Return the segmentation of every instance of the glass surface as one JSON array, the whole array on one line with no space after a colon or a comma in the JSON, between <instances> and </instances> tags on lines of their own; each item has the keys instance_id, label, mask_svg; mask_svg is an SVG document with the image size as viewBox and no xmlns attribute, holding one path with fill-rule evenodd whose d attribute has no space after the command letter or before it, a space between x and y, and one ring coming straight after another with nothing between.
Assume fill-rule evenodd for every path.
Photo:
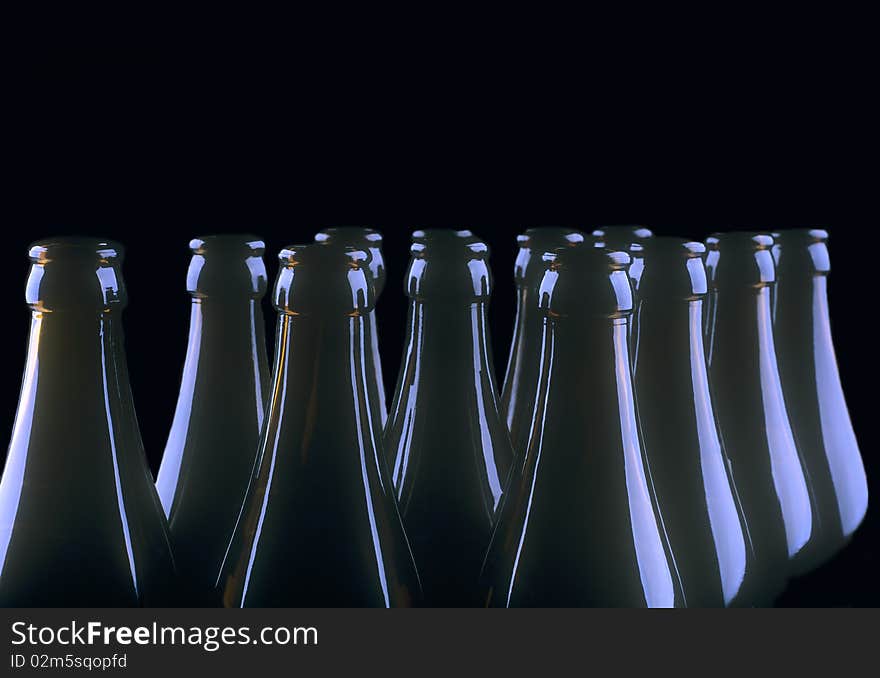
<instances>
[{"instance_id":1,"label":"glass surface","mask_svg":"<svg viewBox=\"0 0 880 678\"><path fill-rule=\"evenodd\" d=\"M811 538L813 527L809 488L789 420L780 380L770 309L770 293L776 279L771 251L772 238L763 234L725 233L716 235L708 244L714 256L706 261L710 287L714 294L709 354L710 375L717 417L726 450L731 460L733 477L741 499L757 560L764 566L765 599L770 600L781 591L792 568L788 560L797 556Z\"/></svg>"},{"instance_id":2,"label":"glass surface","mask_svg":"<svg viewBox=\"0 0 880 678\"><path fill-rule=\"evenodd\" d=\"M647 456L663 519L681 577L688 607L755 604L761 601L755 597L761 575L749 538L736 488L729 473L729 462L719 434L709 385L703 344L702 311L707 285L702 258L705 246L675 238L654 238L644 249L644 270L641 281L641 346L635 379L635 389Z\"/></svg>"},{"instance_id":3,"label":"glass surface","mask_svg":"<svg viewBox=\"0 0 880 678\"><path fill-rule=\"evenodd\" d=\"M376 407L366 383L371 356L364 329L364 316L373 309L374 295L365 252L324 242L284 249L273 299L279 314L268 414L260 438L257 472L249 488L218 581L225 607L387 607L412 605L420 598L419 580L397 509L384 457Z\"/></svg>"},{"instance_id":4,"label":"glass surface","mask_svg":"<svg viewBox=\"0 0 880 678\"><path fill-rule=\"evenodd\" d=\"M420 570L427 605L464 606L479 604L478 575L512 459L512 449L497 397L486 315L491 288L487 246L468 231L417 231L413 237L412 255L406 286L410 300L404 356L385 435L395 488L404 522Z\"/></svg>"},{"instance_id":5,"label":"glass surface","mask_svg":"<svg viewBox=\"0 0 880 678\"><path fill-rule=\"evenodd\" d=\"M849 415L838 371L832 336L827 291L830 262L827 245L828 233L820 229L802 229L778 232L773 250L777 271L777 284L773 298L774 320L773 324L784 395L795 436L811 484L816 532L796 565L799 571L805 571L822 564L841 549L864 518L868 503L868 489L864 467Z\"/></svg>"},{"instance_id":6,"label":"glass surface","mask_svg":"<svg viewBox=\"0 0 880 678\"><path fill-rule=\"evenodd\" d=\"M175 572L165 519L146 462L128 380L120 315L128 299L121 274L122 247L115 243L87 238L64 238L39 242L30 249L31 266L25 296L32 311L30 336L20 399L0 488L0 607L100 607L166 605L175 602Z\"/></svg>"},{"instance_id":7,"label":"glass surface","mask_svg":"<svg viewBox=\"0 0 880 678\"><path fill-rule=\"evenodd\" d=\"M254 468L260 429L264 416L269 384L268 363L263 316L260 303L267 286L263 242L254 235L221 235L195 238L189 243L193 254L187 277L187 290L191 296L190 328L178 402L156 482L163 508L169 520L175 556L191 605L216 605L215 581Z\"/></svg>"},{"instance_id":8,"label":"glass surface","mask_svg":"<svg viewBox=\"0 0 880 678\"><path fill-rule=\"evenodd\" d=\"M541 282L540 297L544 318L538 395L522 474L512 476L483 569L484 603L490 606L631 607L664 607L684 605L680 584L665 532L656 512L656 501L646 463L634 398L627 333L632 304L631 284L627 275L628 255L583 245L560 251Z\"/></svg>"}]
</instances>

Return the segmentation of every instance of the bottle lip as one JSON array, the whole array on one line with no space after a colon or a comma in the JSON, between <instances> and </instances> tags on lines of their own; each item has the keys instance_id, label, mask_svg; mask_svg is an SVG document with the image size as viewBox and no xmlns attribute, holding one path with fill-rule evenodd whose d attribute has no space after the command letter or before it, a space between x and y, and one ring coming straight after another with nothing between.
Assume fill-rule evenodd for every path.
<instances>
[{"instance_id":1,"label":"bottle lip","mask_svg":"<svg viewBox=\"0 0 880 678\"><path fill-rule=\"evenodd\" d=\"M537 227L527 229L521 234L516 237L518 245L521 249L541 249L545 251L576 245L585 241L584 235L580 230L560 227Z\"/></svg>"},{"instance_id":2,"label":"bottle lip","mask_svg":"<svg viewBox=\"0 0 880 678\"><path fill-rule=\"evenodd\" d=\"M489 251L488 245L470 230L438 229L425 229L413 231L410 251L413 259L425 259L436 253L442 256L450 256L461 255L468 259L488 259Z\"/></svg>"},{"instance_id":3,"label":"bottle lip","mask_svg":"<svg viewBox=\"0 0 880 678\"><path fill-rule=\"evenodd\" d=\"M245 233L238 233L234 234L212 234L196 236L190 240L189 247L193 254L202 255L218 253L219 254L240 254L244 256L262 256L265 251L265 241L257 235Z\"/></svg>"},{"instance_id":4,"label":"bottle lip","mask_svg":"<svg viewBox=\"0 0 880 678\"><path fill-rule=\"evenodd\" d=\"M427 242L452 240L456 238L465 241L476 237L472 231L468 229L436 228L422 228L413 231L411 235L412 241L425 241Z\"/></svg>"},{"instance_id":5,"label":"bottle lip","mask_svg":"<svg viewBox=\"0 0 880 678\"><path fill-rule=\"evenodd\" d=\"M278 311L289 315L316 316L331 316L337 313L348 316L357 316L374 310L375 293L368 267L370 256L367 251L326 241L314 242L289 245L281 250L278 255L280 265L274 288L273 298L274 306Z\"/></svg>"},{"instance_id":6,"label":"bottle lip","mask_svg":"<svg viewBox=\"0 0 880 678\"><path fill-rule=\"evenodd\" d=\"M816 243L825 243L829 238L829 234L827 230L820 228L794 228L790 229L782 229L775 231L770 234L777 244L784 244L788 242L797 243L801 242L809 244Z\"/></svg>"},{"instance_id":7,"label":"bottle lip","mask_svg":"<svg viewBox=\"0 0 880 678\"><path fill-rule=\"evenodd\" d=\"M338 239L345 242L342 244L348 244L373 247L381 247L383 240L381 232L369 227L347 226L322 228L314 237L315 242L326 242Z\"/></svg>"},{"instance_id":8,"label":"bottle lip","mask_svg":"<svg viewBox=\"0 0 880 678\"><path fill-rule=\"evenodd\" d=\"M685 259L702 258L707 249L705 244L695 241L689 241L683 238L671 236L663 236L654 238L642 245L637 245L639 251L644 252L644 257L650 257L660 255L673 256L678 255Z\"/></svg>"},{"instance_id":9,"label":"bottle lip","mask_svg":"<svg viewBox=\"0 0 880 678\"><path fill-rule=\"evenodd\" d=\"M774 238L768 232L754 231L732 231L726 232L713 233L704 240L708 250L717 250L724 246L730 246L745 247L753 251L768 250L772 248L774 244Z\"/></svg>"},{"instance_id":10,"label":"bottle lip","mask_svg":"<svg viewBox=\"0 0 880 678\"><path fill-rule=\"evenodd\" d=\"M120 263L124 256L124 247L119 243L111 239L86 236L59 236L38 240L29 246L28 257L34 264L44 264L49 263L59 258L81 259Z\"/></svg>"},{"instance_id":11,"label":"bottle lip","mask_svg":"<svg viewBox=\"0 0 880 678\"><path fill-rule=\"evenodd\" d=\"M573 247L560 250L549 260L552 270L563 266L588 267L594 270L605 269L609 271L624 270L632 263L632 258L627 252L606 248L587 246Z\"/></svg>"},{"instance_id":12,"label":"bottle lip","mask_svg":"<svg viewBox=\"0 0 880 678\"><path fill-rule=\"evenodd\" d=\"M322 255L329 254L331 247L339 256L337 262L341 267L360 268L369 261L369 255L366 251L350 246L345 246L332 244L328 241L318 241L318 242L288 245L280 250L278 257L281 266L285 268L291 268L312 263L310 260L314 259L323 264L329 263ZM321 251L321 255L316 254Z\"/></svg>"},{"instance_id":13,"label":"bottle lip","mask_svg":"<svg viewBox=\"0 0 880 678\"><path fill-rule=\"evenodd\" d=\"M619 241L628 238L634 242L640 241L654 237L653 232L647 227L643 225L610 225L608 226L600 226L593 230L591 234L594 238L608 239L610 235L612 240Z\"/></svg>"}]
</instances>

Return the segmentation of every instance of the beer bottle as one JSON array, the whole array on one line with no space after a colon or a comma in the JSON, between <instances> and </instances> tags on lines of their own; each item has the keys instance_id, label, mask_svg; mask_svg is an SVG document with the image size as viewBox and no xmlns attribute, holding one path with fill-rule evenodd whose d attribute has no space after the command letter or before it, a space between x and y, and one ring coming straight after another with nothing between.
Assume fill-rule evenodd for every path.
<instances>
[{"instance_id":1,"label":"beer bottle","mask_svg":"<svg viewBox=\"0 0 880 678\"><path fill-rule=\"evenodd\" d=\"M218 580L225 607L386 607L411 605L419 598L419 580L399 515L384 460L375 399L367 387L369 351L363 318L373 310L375 297L367 252L324 242L282 249L273 300L278 313L276 344L267 417L260 436L257 472L252 480Z\"/></svg>"},{"instance_id":2,"label":"beer bottle","mask_svg":"<svg viewBox=\"0 0 880 678\"><path fill-rule=\"evenodd\" d=\"M0 488L0 607L116 607L172 604L175 600L175 576L167 526L143 450L127 372L121 316L128 299L121 272L123 249L119 244L105 239L64 237L39 241L29 249L30 265L25 297L31 309L31 328L20 399Z\"/></svg>"},{"instance_id":3,"label":"beer bottle","mask_svg":"<svg viewBox=\"0 0 880 678\"><path fill-rule=\"evenodd\" d=\"M611 252L585 244L560 250L541 282L540 304L544 315L539 383L523 473L509 485L482 571L487 606L516 607L666 607L684 605L678 574L666 539L646 467L633 392L627 334L633 294L627 272L630 259L626 252Z\"/></svg>"},{"instance_id":4,"label":"beer bottle","mask_svg":"<svg viewBox=\"0 0 880 678\"><path fill-rule=\"evenodd\" d=\"M740 496L756 557L763 564L766 582L764 600L771 599L780 592L791 566L787 560L794 559L809 541L813 532L810 492L792 431L780 380L771 314L770 293L775 281L775 269L770 249L774 242L768 234L733 232L716 234L709 243L711 257L707 257L707 272L714 295L709 364L717 419L732 467L733 478Z\"/></svg>"},{"instance_id":5,"label":"beer bottle","mask_svg":"<svg viewBox=\"0 0 880 678\"><path fill-rule=\"evenodd\" d=\"M635 391L646 451L663 519L681 577L688 607L754 604L753 590L760 578L736 490L729 473L729 462L719 434L709 387L702 326L707 280L702 258L706 246L676 238L655 238L644 245L644 271L641 276L640 349L635 377Z\"/></svg>"},{"instance_id":6,"label":"beer bottle","mask_svg":"<svg viewBox=\"0 0 880 678\"><path fill-rule=\"evenodd\" d=\"M393 478L401 512L421 574L426 604L433 606L465 606L478 604L477 586L480 567L511 463L512 449L498 402L486 315L491 292L488 246L468 231L432 230L414 232L405 291L410 299L404 355L384 440L393 461Z\"/></svg>"},{"instance_id":7,"label":"beer bottle","mask_svg":"<svg viewBox=\"0 0 880 678\"><path fill-rule=\"evenodd\" d=\"M865 471L849 415L838 371L832 338L826 285L831 266L827 247L828 233L821 229L782 230L775 239L774 256L777 267L777 281L774 299L774 328L782 386L792 426L813 490L816 537L807 548L799 570L805 571L822 564L842 548L864 518L868 502L868 491Z\"/></svg>"},{"instance_id":8,"label":"beer bottle","mask_svg":"<svg viewBox=\"0 0 880 678\"><path fill-rule=\"evenodd\" d=\"M191 604L218 604L215 595L216 578L254 468L259 433L263 420L269 381L265 331L261 302L268 286L263 258L264 244L257 236L233 234L198 237L189 242L192 255L187 276L187 290L191 297L189 336L179 396L156 484L170 528L176 561Z\"/></svg>"}]
</instances>

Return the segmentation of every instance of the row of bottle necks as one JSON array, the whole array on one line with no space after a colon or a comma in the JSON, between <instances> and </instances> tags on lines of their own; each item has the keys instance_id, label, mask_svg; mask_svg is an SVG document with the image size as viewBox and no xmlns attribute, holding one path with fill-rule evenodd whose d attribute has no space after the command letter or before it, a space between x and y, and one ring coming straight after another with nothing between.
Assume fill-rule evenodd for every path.
<instances>
[{"instance_id":1,"label":"row of bottle necks","mask_svg":"<svg viewBox=\"0 0 880 678\"><path fill-rule=\"evenodd\" d=\"M0 488L0 606L222 605L229 606L750 606L771 604L789 577L816 567L839 551L865 516L867 482L837 372L827 308L827 234L820 230L719 234L702 243L653 236L645 227L614 227L585 234L572 229L532 228L520 236L515 271L517 314L503 388L496 388L485 316L492 285L486 244L470 231L415 231L405 286L410 300L405 347L393 401L387 411L379 361L375 303L386 282L379 232L362 228L326 229L311 244L284 248L272 298L279 313L273 367L269 369L259 301L267 291L263 242L254 236L222 235L194 239L186 286L193 298L187 352L175 415L155 486L145 460L128 381L119 311L126 303L119 244L93 239L52 239L33 245L26 295L33 315L21 397Z\"/></svg>"}]
</instances>

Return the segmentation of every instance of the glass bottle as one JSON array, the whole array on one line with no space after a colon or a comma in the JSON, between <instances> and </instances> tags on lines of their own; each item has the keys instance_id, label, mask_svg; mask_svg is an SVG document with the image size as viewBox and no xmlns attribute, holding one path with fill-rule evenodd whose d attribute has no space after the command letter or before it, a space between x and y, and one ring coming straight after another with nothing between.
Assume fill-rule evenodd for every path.
<instances>
[{"instance_id":1,"label":"glass bottle","mask_svg":"<svg viewBox=\"0 0 880 678\"><path fill-rule=\"evenodd\" d=\"M488 246L468 231L432 230L414 232L406 289L410 299L404 355L384 440L393 463L393 478L402 517L419 567L427 606L465 606L478 604L477 586L480 567L511 462L513 448L498 403L486 315L491 292Z\"/></svg>"},{"instance_id":2,"label":"glass bottle","mask_svg":"<svg viewBox=\"0 0 880 678\"><path fill-rule=\"evenodd\" d=\"M644 246L644 270L641 276L640 349L634 383L645 447L663 519L678 566L688 607L753 604L760 577L736 490L729 473L729 461L719 435L708 380L707 365L703 342L703 304L708 285L702 258L706 246L676 238L654 238Z\"/></svg>"},{"instance_id":3,"label":"glass bottle","mask_svg":"<svg viewBox=\"0 0 880 678\"><path fill-rule=\"evenodd\" d=\"M372 353L366 337L364 317L373 309L375 297L369 270L369 254L361 250L321 242L282 249L274 296L278 322L268 413L260 437L257 471L251 483L218 580L225 607L386 607L411 605L419 598L419 582L384 461L375 400L366 385Z\"/></svg>"},{"instance_id":4,"label":"glass bottle","mask_svg":"<svg viewBox=\"0 0 880 678\"><path fill-rule=\"evenodd\" d=\"M780 592L791 566L788 560L795 558L812 537L813 525L809 489L790 424L779 375L770 308L771 287L775 284L775 270L770 250L774 241L766 234L733 232L716 234L708 244L707 271L714 302L709 355L710 376L717 418L745 515L757 561L762 563L765 574L764 599L769 600Z\"/></svg>"},{"instance_id":5,"label":"glass bottle","mask_svg":"<svg viewBox=\"0 0 880 678\"><path fill-rule=\"evenodd\" d=\"M827 289L830 261L826 242L829 234L821 229L782 230L775 241L773 252L777 268L777 281L774 299L774 328L780 373L789 416L813 491L817 538L812 541L799 570L804 571L822 564L842 548L864 518L868 502L868 489L865 471L849 415L838 371L831 331Z\"/></svg>"},{"instance_id":6,"label":"glass bottle","mask_svg":"<svg viewBox=\"0 0 880 678\"><path fill-rule=\"evenodd\" d=\"M383 235L374 229L361 227L335 227L322 229L315 237L316 242L329 242L366 251L370 255L369 264L377 301L384 289L386 278L386 270L382 250ZM378 329L375 308L365 318L364 324L372 354L371 372L367 377L367 384L378 404L377 410L381 418L381 425L384 429L387 419L386 396L379 348Z\"/></svg>"},{"instance_id":7,"label":"glass bottle","mask_svg":"<svg viewBox=\"0 0 880 678\"><path fill-rule=\"evenodd\" d=\"M64 237L39 241L29 249L30 265L25 297L31 309L31 328L20 399L0 488L0 607L117 607L171 604L175 592L175 576L167 526L145 457L128 379L120 314L128 299L121 273L123 250L117 243L100 239Z\"/></svg>"},{"instance_id":8,"label":"glass bottle","mask_svg":"<svg viewBox=\"0 0 880 678\"><path fill-rule=\"evenodd\" d=\"M261 302L267 287L263 241L252 235L233 234L198 237L189 242L192 256L187 275L187 290L191 296L190 328L178 402L156 482L161 503L169 522L177 565L192 604L216 604L215 581L253 471L269 382L267 351Z\"/></svg>"},{"instance_id":9,"label":"glass bottle","mask_svg":"<svg viewBox=\"0 0 880 678\"><path fill-rule=\"evenodd\" d=\"M501 394L501 406L506 418L515 456L521 458L524 453L528 437L528 427L535 401L539 366L542 320L538 306L538 289L549 261L555 258L555 250L584 242L584 234L574 229L544 227L528 229L516 238L519 248L514 268L517 299L515 323L507 367Z\"/></svg>"},{"instance_id":10,"label":"glass bottle","mask_svg":"<svg viewBox=\"0 0 880 678\"><path fill-rule=\"evenodd\" d=\"M498 607L664 607L684 605L678 576L647 473L633 392L627 332L632 306L632 291L627 272L629 255L584 245L560 250L540 284L539 301L544 317L538 394L522 476L509 485L483 569L485 604Z\"/></svg>"}]
</instances>

